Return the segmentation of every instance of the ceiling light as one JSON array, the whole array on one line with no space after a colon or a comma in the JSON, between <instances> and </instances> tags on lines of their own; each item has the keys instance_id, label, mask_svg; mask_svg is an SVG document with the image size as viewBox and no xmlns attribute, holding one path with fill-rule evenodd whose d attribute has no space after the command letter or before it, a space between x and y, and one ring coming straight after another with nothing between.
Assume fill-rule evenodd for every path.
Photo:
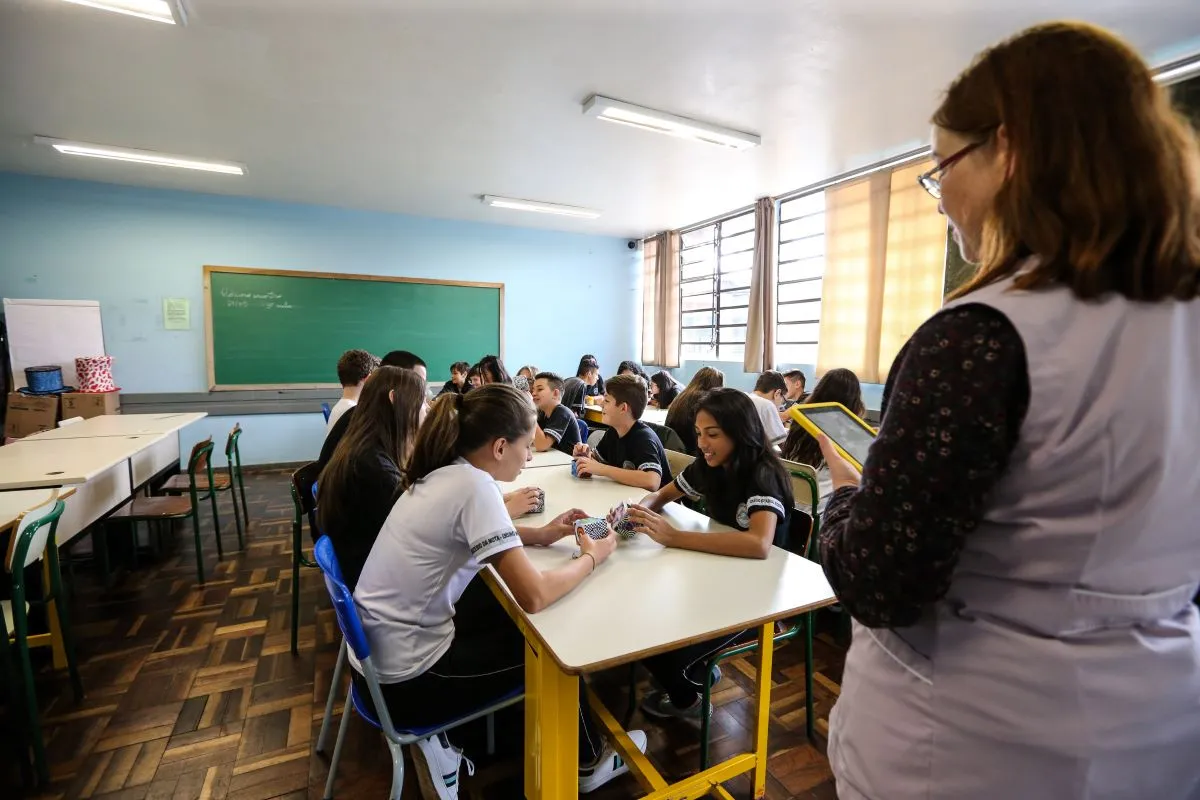
<instances>
[{"instance_id":1,"label":"ceiling light","mask_svg":"<svg viewBox=\"0 0 1200 800\"><path fill-rule=\"evenodd\" d=\"M583 104L583 113L602 120L678 137L699 141L738 150L747 149L761 145L761 136L738 131L597 95L591 95Z\"/></svg>"},{"instance_id":2,"label":"ceiling light","mask_svg":"<svg viewBox=\"0 0 1200 800\"><path fill-rule=\"evenodd\" d=\"M1154 78L1159 84L1171 84L1180 82L1196 76L1200 74L1200 57L1193 57L1163 66L1156 71Z\"/></svg>"},{"instance_id":3,"label":"ceiling light","mask_svg":"<svg viewBox=\"0 0 1200 800\"><path fill-rule=\"evenodd\" d=\"M49 145L59 152L64 154L160 166L237 175L244 175L246 171L245 165L233 162L216 161L154 152L150 151L115 147L36 136L35 143Z\"/></svg>"},{"instance_id":4,"label":"ceiling light","mask_svg":"<svg viewBox=\"0 0 1200 800\"><path fill-rule=\"evenodd\" d=\"M551 203L501 197L489 195L483 195L481 199L484 204L494 207L588 219L596 219L601 215L599 211L591 209Z\"/></svg>"},{"instance_id":5,"label":"ceiling light","mask_svg":"<svg viewBox=\"0 0 1200 800\"><path fill-rule=\"evenodd\" d=\"M182 25L186 24L186 15L183 5L183 0L64 0L71 3L159 22Z\"/></svg>"}]
</instances>

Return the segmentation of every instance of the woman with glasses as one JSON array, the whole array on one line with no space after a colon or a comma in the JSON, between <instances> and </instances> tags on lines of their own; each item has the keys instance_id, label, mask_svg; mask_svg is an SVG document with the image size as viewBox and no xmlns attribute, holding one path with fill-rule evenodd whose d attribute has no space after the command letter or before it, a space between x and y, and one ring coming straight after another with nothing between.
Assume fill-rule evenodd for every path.
<instances>
[{"instance_id":1,"label":"woman with glasses","mask_svg":"<svg viewBox=\"0 0 1200 800\"><path fill-rule=\"evenodd\" d=\"M823 440L834 487L820 535L821 561L840 602L856 619L841 694L830 720L829 754L840 798L1152 798L1170 800L1200 797L1200 620L1192 600L1200 580L1200 340L1200 156L1194 135L1132 48L1104 31L1080 24L1053 23L1032 28L984 52L951 84L933 119L934 170L920 178L948 219L964 258L978 266L974 278L912 336L890 372L881 429L860 475Z\"/></svg>"}]
</instances>

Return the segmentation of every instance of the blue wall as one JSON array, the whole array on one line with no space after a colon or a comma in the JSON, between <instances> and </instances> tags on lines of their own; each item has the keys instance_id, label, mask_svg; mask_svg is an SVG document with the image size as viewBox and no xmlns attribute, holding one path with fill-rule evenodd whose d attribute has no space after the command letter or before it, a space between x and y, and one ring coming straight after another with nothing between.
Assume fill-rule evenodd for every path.
<instances>
[{"instance_id":1,"label":"blue wall","mask_svg":"<svg viewBox=\"0 0 1200 800\"><path fill-rule=\"evenodd\" d=\"M107 352L115 357L114 375L125 393L206 391L202 266L206 264L505 282L505 361L514 370L525 361L572 375L582 352L595 352L607 372L623 359L636 356L640 315L640 253L628 249L624 239L473 223L0 173L0 296L16 298L89 299L101 302ZM324 427L318 414L260 415L243 418L243 459L251 464L309 460L318 451ZM162 298L189 298L193 326L187 331L163 330ZM211 431L221 441L235 420L217 417L186 430L188 442Z\"/></svg>"}]
</instances>

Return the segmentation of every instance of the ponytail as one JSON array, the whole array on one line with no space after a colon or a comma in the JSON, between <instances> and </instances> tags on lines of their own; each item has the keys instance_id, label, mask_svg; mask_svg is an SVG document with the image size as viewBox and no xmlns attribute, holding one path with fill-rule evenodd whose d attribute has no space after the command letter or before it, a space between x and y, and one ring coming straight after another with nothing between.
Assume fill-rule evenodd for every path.
<instances>
[{"instance_id":1,"label":"ponytail","mask_svg":"<svg viewBox=\"0 0 1200 800\"><path fill-rule=\"evenodd\" d=\"M495 383L482 386L466 394L448 393L438 398L420 429L401 483L404 492L434 471L453 463L455 459L497 439L515 440L530 434L537 415L529 395L508 384Z\"/></svg>"}]
</instances>

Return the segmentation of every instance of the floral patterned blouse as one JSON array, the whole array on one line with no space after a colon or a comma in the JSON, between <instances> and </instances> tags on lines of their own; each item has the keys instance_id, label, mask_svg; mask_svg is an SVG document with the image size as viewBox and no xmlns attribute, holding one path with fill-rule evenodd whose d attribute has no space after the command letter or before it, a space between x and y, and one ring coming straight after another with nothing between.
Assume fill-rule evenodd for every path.
<instances>
[{"instance_id":1,"label":"floral patterned blouse","mask_svg":"<svg viewBox=\"0 0 1200 800\"><path fill-rule=\"evenodd\" d=\"M1024 345L1013 325L998 311L985 305L968 304L938 313L919 328L897 356L884 391L882 426L868 456L860 486L839 488L830 499L822 519L820 554L823 568L841 604L861 623L870 627L902 627L915 624L924 609L946 595L964 540L981 520L987 496L1005 470L1028 408L1030 392Z\"/></svg>"}]
</instances>

